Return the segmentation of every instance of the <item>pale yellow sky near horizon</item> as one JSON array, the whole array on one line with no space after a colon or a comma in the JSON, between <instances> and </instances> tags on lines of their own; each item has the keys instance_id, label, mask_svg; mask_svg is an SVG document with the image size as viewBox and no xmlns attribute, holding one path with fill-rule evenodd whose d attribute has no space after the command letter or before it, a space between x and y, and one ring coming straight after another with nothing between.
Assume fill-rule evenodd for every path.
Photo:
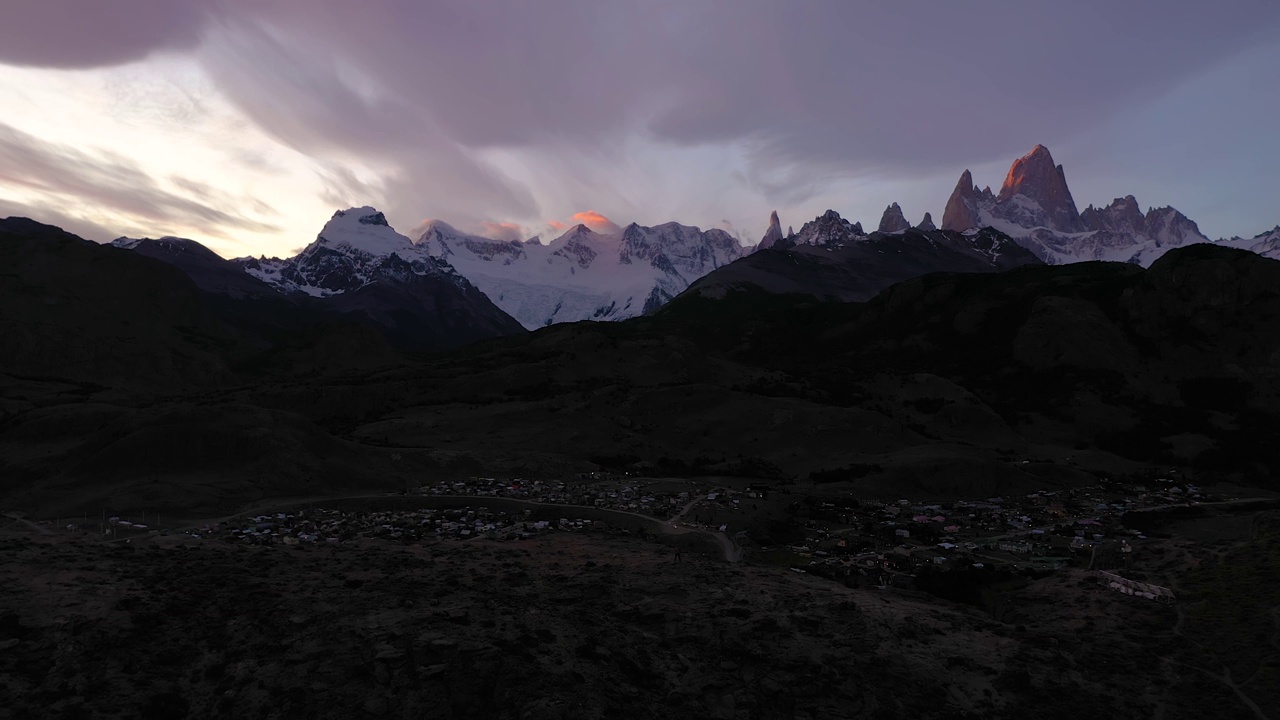
<instances>
[{"instance_id":1,"label":"pale yellow sky near horizon","mask_svg":"<svg viewBox=\"0 0 1280 720\"><path fill-rule=\"evenodd\" d=\"M309 243L334 208L324 201L325 189L316 161L269 137L222 97L197 62L177 56L116 67L73 71L0 66L0 122L48 144L47 148L65 158L72 169L76 155L132 167L155 180L160 190L256 223L279 226L279 232L248 227L229 230L183 219L159 217L147 227L138 214L112 207L109 198L86 199L56 187L36 187L6 179L0 167L0 199L36 208L44 207L101 226L120 235L177 235L199 240L223 256L289 254ZM294 217L314 217L314 226L297 227Z\"/></svg>"}]
</instances>

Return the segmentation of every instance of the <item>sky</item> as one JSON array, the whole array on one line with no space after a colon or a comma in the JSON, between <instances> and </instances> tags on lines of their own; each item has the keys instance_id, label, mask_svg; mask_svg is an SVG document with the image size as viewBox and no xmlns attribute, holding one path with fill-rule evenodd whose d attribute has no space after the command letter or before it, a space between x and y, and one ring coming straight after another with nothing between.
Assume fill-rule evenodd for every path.
<instances>
[{"instance_id":1,"label":"sky","mask_svg":"<svg viewBox=\"0 0 1280 720\"><path fill-rule=\"evenodd\" d=\"M1133 193L1142 207L1172 205L1194 219L1209 237L1252 236L1280 222L1280 4L1273 0L966 0L648 0L627 3L590 0L111 0L6 0L0 35L0 217L23 214L102 242L121 236L190 236L225 256L290 255L310 242L335 210L368 204L382 209L394 227L410 236L432 218L497 239L551 238L578 221L597 229L672 221L727 230L749 244L761 239L772 209L795 228L830 208L873 227L887 204L898 201L913 223L927 211L939 222L947 197L966 167L978 183L998 188L1011 161L1039 143L1051 148L1081 209Z\"/></svg>"}]
</instances>

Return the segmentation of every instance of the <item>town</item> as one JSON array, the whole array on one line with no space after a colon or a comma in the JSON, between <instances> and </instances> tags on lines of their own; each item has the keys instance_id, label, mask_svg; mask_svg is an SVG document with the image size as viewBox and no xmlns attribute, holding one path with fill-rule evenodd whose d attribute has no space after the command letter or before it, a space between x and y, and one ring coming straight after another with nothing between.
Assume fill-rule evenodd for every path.
<instances>
[{"instance_id":1,"label":"town","mask_svg":"<svg viewBox=\"0 0 1280 720\"><path fill-rule=\"evenodd\" d=\"M433 483L350 507L322 500L289 509L249 514L180 531L191 538L261 546L322 544L336 546L364 540L412 543L451 541L523 541L551 532L674 533L696 531L725 537L742 560L816 574L845 584L908 587L922 573L986 569L1046 574L1068 567L1122 571L1131 564L1135 545L1146 536L1138 529L1124 525L1126 514L1154 508L1188 506L1224 501L1191 483L1160 477L1145 483L1118 483L1013 496L939 502L910 500L866 500L823 491L820 486L724 478L684 479L637 478L595 473L561 481L477 477ZM144 523L112 517L101 530L113 539L165 532Z\"/></svg>"}]
</instances>

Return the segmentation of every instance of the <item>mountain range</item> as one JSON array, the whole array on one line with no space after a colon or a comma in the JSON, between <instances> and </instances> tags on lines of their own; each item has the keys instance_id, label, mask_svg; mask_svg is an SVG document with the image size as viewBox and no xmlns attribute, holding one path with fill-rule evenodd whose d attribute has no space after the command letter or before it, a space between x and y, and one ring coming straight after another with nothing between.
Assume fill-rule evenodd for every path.
<instances>
[{"instance_id":1,"label":"mountain range","mask_svg":"<svg viewBox=\"0 0 1280 720\"><path fill-rule=\"evenodd\" d=\"M606 468L662 475L727 475L786 479L845 473L852 491L869 496L984 497L1171 471L1252 486L1272 486L1280 469L1270 447L1280 408L1273 358L1280 352L1279 262L1213 243L1176 248L1145 269L1130 263L1045 264L998 232L906 231L855 236L851 243L761 251L731 266L767 274L758 263L861 252L869 264L899 255L912 263L946 255L971 264L962 272L935 272L893 284L862 303L746 283L717 294L695 286L652 314L619 323L563 323L434 354L407 354L373 315L328 306L343 295L259 295L266 283L219 292L221 270L194 279L172 264L141 253L175 247L190 267L209 263L182 243L152 241L127 249L99 245L32 221L9 219L0 230L0 474L7 503L78 512L108 498L112 504L210 513L260 497L395 489L416 478L500 473L549 478ZM335 261L305 281L331 291L345 272L374 277L382 265L354 269ZM860 279L853 264L823 271Z\"/></svg>"},{"instance_id":2,"label":"mountain range","mask_svg":"<svg viewBox=\"0 0 1280 720\"><path fill-rule=\"evenodd\" d=\"M525 327L532 329L556 323L583 320L622 320L653 311L686 289L693 281L750 253L754 248L742 246L736 239L720 229L704 230L672 222L649 228L633 223L615 233L598 233L579 223L545 246L536 238L525 241L500 241L463 233L440 221L432 222L414 245L421 253L452 265Z\"/></svg>"},{"instance_id":3,"label":"mountain range","mask_svg":"<svg viewBox=\"0 0 1280 720\"><path fill-rule=\"evenodd\" d=\"M831 210L792 233L773 214L765 248L716 267L670 299L698 268L722 261L699 230L671 225L601 234L579 227L550 245L485 241L436 223L416 242L394 231L373 207L340 211L295 258L227 260L179 237L98 244L25 218L0 219L0 489L6 581L26 600L0 613L1 675L22 682L17 716L42 717L72 687L105 687L101 657L109 657L107 707L118 710L153 692L140 717L183 717L226 704L231 666L251 707L337 707L329 678L358 709L368 694L421 687L457 702L428 707L465 716L500 685L521 713L548 682L569 699L587 683L609 698L684 697L672 717L797 716L795 697L815 703L813 717L867 714L956 717L949 693L957 678L994 689L977 713L1035 717L1066 691L1078 699L1063 714L1152 716L1166 703L1210 716L1240 689L1151 656L1210 662L1202 637L1264 669L1269 633L1257 629L1273 598L1275 523L1246 504L1238 516L1180 504L1158 519L1118 519L1133 532L1141 579L1177 578L1179 610L1097 589L1077 570L978 571L970 556L915 570L914 589L844 589L838 565L792 565L790 542L807 542L806 526L852 511L851 530L899 503L985 499L1005 513L1068 497L1081 510L1165 486L1247 498L1280 490L1274 428L1280 427L1280 262L1239 248L1275 252L1280 230L1218 243L1151 246L1155 261L1045 263L1043 234L1013 236L993 226L939 230L927 214L914 228L894 203L870 233ZM645 489L747 487L766 493L713 512L753 554L737 565L670 561L670 547L622 529L555 533L513 543L364 538L276 550L187 535L216 517L238 530L260 513L423 506L414 488L475 488L473 477L522 478L521 485L600 476ZM1116 248L1142 245L1170 214L1071 210L1025 183L1004 204L992 193L986 213L1033 212L1045 222L1106 225ZM466 274L489 278L499 299L529 298L554 324L529 332ZM115 542L65 532L114 515L147 521ZM922 524L911 523L912 553L938 556ZM756 696L711 692L763 676ZM584 312L607 320L638 311L623 322L554 322ZM1248 622L1219 623L1205 596ZM410 705L365 704L366 716L389 716ZM545 703L533 717L563 717L571 705ZM855 541L851 553L881 545L866 535L830 535ZM553 523L572 507L528 505ZM264 612L225 629L249 601ZM1068 536L1080 525L1070 516L1048 521ZM516 500L452 498L473 508ZM75 579L114 589L107 602ZM62 662L71 637L85 662ZM60 716L83 717L85 705L66 703ZM688 606L713 609L691 624ZM563 278L589 280L566 294ZM1152 701L1149 687L1178 689Z\"/></svg>"},{"instance_id":4,"label":"mountain range","mask_svg":"<svg viewBox=\"0 0 1280 720\"><path fill-rule=\"evenodd\" d=\"M1098 209L1092 205L1079 212L1063 171L1045 146L1039 145L1013 163L998 193L976 187L970 171L965 170L947 202L940 229L929 212L913 227L898 203L889 204L873 232L831 210L803 225L799 231L783 233L777 211L773 212L757 252L703 277L688 292L706 297L723 297L732 290L753 287L776 293L792 293L848 302L864 301L897 282L932 272L993 272L1030 264L1061 264L1102 260L1148 266L1170 249L1211 242L1191 219L1172 207L1150 208L1144 213L1131 194ZM1214 243L1280 259L1280 228L1251 237L1220 240Z\"/></svg>"},{"instance_id":5,"label":"mountain range","mask_svg":"<svg viewBox=\"0 0 1280 720\"><path fill-rule=\"evenodd\" d=\"M999 193L977 188L966 170L948 202L939 229L928 212L912 227L897 202L887 206L874 232L831 211L784 233L776 211L759 246L745 247L725 232L669 223L648 228L634 224L603 234L579 224L552 241L501 241L464 233L440 221L430 223L415 241L395 231L376 208L362 207L335 212L313 242L292 258L222 258L195 241L180 238L118 239L105 248L27 219L4 220L10 251L26 254L23 286L10 285L9 339L20 339L10 360L24 372L43 372L95 358L96 378L116 381L132 372L122 360L147 344L123 343L110 327L134 325L145 336L171 339L184 349L148 373L180 384L183 375L230 378L243 362L300 363L296 348L320 343L336 352L304 362L318 369L362 365L395 352L443 351L552 324L584 320L621 320L653 313L680 295L721 299L747 288L845 302L863 302L896 283L932 273L991 273L1031 265L1111 259L1146 266L1171 249L1209 242L1193 222L1171 207L1141 210L1132 195L1078 212L1063 169L1042 145L1014 162ZM113 302L134 314L144 307L143 289L185 313L135 322L109 310L110 301L80 314L65 314L87 291L111 284L112 276L148 278ZM1220 241L1215 244L1280 258L1280 228L1254 236ZM235 349L210 353L210 343ZM155 262L179 273L157 271Z\"/></svg>"},{"instance_id":6,"label":"mountain range","mask_svg":"<svg viewBox=\"0 0 1280 720\"><path fill-rule=\"evenodd\" d=\"M412 351L435 351L449 349L479 340L523 332L523 328L448 264L417 251L412 242L392 229L379 211L366 207L336 212L314 241L290 260L242 258L227 261L193 240L168 237L157 239L118 238L111 245L166 262L184 271L201 291L236 300L283 300L297 309L308 309L375 326L396 346Z\"/></svg>"},{"instance_id":7,"label":"mountain range","mask_svg":"<svg viewBox=\"0 0 1280 720\"><path fill-rule=\"evenodd\" d=\"M657 473L802 477L863 463L883 468L861 482L865 492L990 495L1170 466L1254 485L1277 472L1268 444L1280 407L1274 373L1279 263L1233 246L1275 250L1280 229L1253 238L1173 247L1145 269L1136 262L1049 264L1035 254L1036 242L995 228L933 229L930 217L909 228L901 208L891 204L872 233L830 211L790 233L771 217L769 247L728 262L740 249L727 236L680 226L629 227L612 236L578 226L548 245L476 239L437 222L416 242L396 232L373 207L336 212L312 243L293 258L224 260L188 239L120 240L106 247L24 218L0 220L0 472L46 502L73 486L151 502L152 484L162 480L186 501L187 481L220 498L253 493L304 494L312 481L333 489L420 472L474 474L494 468L545 475L607 467ZM547 276L634 279L611 289L609 318L651 311L623 323L560 323L530 333L466 276L460 268L506 268L509 291L533 287L519 265L548 265ZM1109 222L1111 236L1135 239L1168 213L1088 212L1074 216L1056 165L1045 189L1031 171L1016 173L1006 200L992 193L986 213L1033 212L1038 221L1071 229ZM679 293L679 285L707 265L716 267ZM1017 457L1042 458L1039 467L1012 466ZM398 467L385 447L412 458Z\"/></svg>"},{"instance_id":8,"label":"mountain range","mask_svg":"<svg viewBox=\"0 0 1280 720\"><path fill-rule=\"evenodd\" d=\"M1230 239L1217 241L1222 245L1250 251L1254 253L1275 259L1280 259L1280 224L1271 230L1262 232L1250 238L1234 237Z\"/></svg>"},{"instance_id":9,"label":"mountain range","mask_svg":"<svg viewBox=\"0 0 1280 720\"><path fill-rule=\"evenodd\" d=\"M1063 166L1055 162L1048 148L1039 145L1013 162L998 193L989 187L978 189L969 170L963 172L943 211L941 230L971 235L978 231L995 232L1021 245L1044 264L1060 264L1098 260L1124 262L1148 266L1171 248L1212 241L1202 233L1196 223L1172 207L1149 208L1144 213L1133 195L1117 198L1103 208L1090 205L1080 212L1069 188ZM816 246L849 245L853 238L870 238L877 234L864 232L861 223L850 223L831 210L802 227L800 233L783 234L775 211L758 249ZM914 230L928 233L936 229L931 213L925 213L920 223L912 227L897 202L887 207L876 230L880 237ZM1220 239L1216 243L1280 259L1280 226L1251 238Z\"/></svg>"},{"instance_id":10,"label":"mountain range","mask_svg":"<svg viewBox=\"0 0 1280 720\"><path fill-rule=\"evenodd\" d=\"M1068 186L1063 166L1055 163L1049 150L1038 144L1031 152L1014 161L999 192L993 194L989 188L978 190L969 171L964 171L945 207L942 229L964 231L980 227L993 227L1010 236L1049 265L1094 260L1108 260L1148 265L1171 248L1210 241L1190 219L1172 207L1150 208L1144 214L1133 195L1117 198L1101 209L1090 205L1080 213Z\"/></svg>"},{"instance_id":11,"label":"mountain range","mask_svg":"<svg viewBox=\"0 0 1280 720\"><path fill-rule=\"evenodd\" d=\"M718 298L746 288L762 289L772 293L808 295L823 300L858 302L869 300L887 287L902 281L936 272L996 272L1030 264L1042 264L1037 257L1005 235L991 228L961 232L905 226L898 211L899 223L887 225L898 230L864 233L860 224L850 223L831 210L803 226L797 235L775 240L769 247L710 273L693 284L686 294Z\"/></svg>"},{"instance_id":12,"label":"mountain range","mask_svg":"<svg viewBox=\"0 0 1280 720\"><path fill-rule=\"evenodd\" d=\"M532 329L558 322L627 319L653 310L683 291L692 281L751 252L723 230L708 230L672 223L647 228L633 223L615 233L599 233L580 223L546 245L536 238L524 241L502 241L464 233L441 221L431 222L414 242L390 228L383 214L370 206L337 212L313 243L291 258L239 258L231 261L244 272L285 294L329 298L348 296L391 279L403 280L412 275L451 282L464 290L474 286L525 328ZM116 245L135 249L146 246L124 239Z\"/></svg>"},{"instance_id":13,"label":"mountain range","mask_svg":"<svg viewBox=\"0 0 1280 720\"><path fill-rule=\"evenodd\" d=\"M685 291L714 296L745 285L842 301L861 301L897 282L931 272L990 272L1031 263L1060 264L1095 260L1118 261L1146 266L1172 248L1210 241L1190 219L1172 207L1141 209L1132 194L1079 212L1063 171L1046 147L1039 145L1013 163L998 193L978 188L966 169L946 204L939 227L929 212L913 227L898 203L890 204L871 233L832 210L784 234L776 210L758 246L745 246L724 231L669 223L646 228L634 223L611 232L598 232L580 223L553 240L498 240L462 232L442 221L430 221L415 241L393 230L378 210L364 206L337 212L313 242L292 258L239 258L228 262L192 240L116 240L114 244L178 266L204 290L238 298L311 298L338 312L369 317L401 347L431 350L562 322L627 319L652 312ZM1280 226L1259 236L1217 241L1227 246L1280 258Z\"/></svg>"}]
</instances>

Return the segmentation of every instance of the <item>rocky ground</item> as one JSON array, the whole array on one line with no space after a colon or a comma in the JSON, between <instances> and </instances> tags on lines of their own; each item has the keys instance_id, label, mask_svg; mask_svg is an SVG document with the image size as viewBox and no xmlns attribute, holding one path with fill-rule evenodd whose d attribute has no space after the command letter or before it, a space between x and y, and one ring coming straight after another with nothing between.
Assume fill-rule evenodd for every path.
<instances>
[{"instance_id":1,"label":"rocky ground","mask_svg":"<svg viewBox=\"0 0 1280 720\"><path fill-rule=\"evenodd\" d=\"M372 542L348 546L251 548L165 536L104 544L48 532L19 521L9 521L0 532L0 716L16 718L143 718L228 717L292 718L549 718L1143 717L1258 717L1240 697L1268 699L1264 687L1245 688L1243 697L1213 674L1186 666L1198 660L1182 650L1180 610L1101 590L1075 571L1037 582L1009 597L999 623L987 612L903 590L856 590L790 569L724 562L711 551L674 560L670 546L624 534L553 534L521 542L476 541L413 545ZM1258 671L1265 680L1275 656L1264 653Z\"/></svg>"}]
</instances>

